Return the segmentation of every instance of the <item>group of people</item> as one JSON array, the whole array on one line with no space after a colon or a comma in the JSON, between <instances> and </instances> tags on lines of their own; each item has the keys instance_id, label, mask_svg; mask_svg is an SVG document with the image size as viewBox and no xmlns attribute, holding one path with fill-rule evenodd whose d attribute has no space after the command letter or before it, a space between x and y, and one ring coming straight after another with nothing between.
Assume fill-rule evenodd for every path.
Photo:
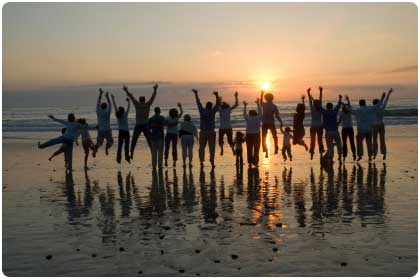
<instances>
[{"instance_id":1,"label":"group of people","mask_svg":"<svg viewBox=\"0 0 420 279\"><path fill-rule=\"evenodd\" d=\"M94 158L98 150L106 140L105 152L107 156L114 142L110 123L113 106L118 126L117 162L121 164L123 146L125 159L129 164L133 159L137 142L142 132L145 137L151 153L153 170L168 165L169 152L172 147L173 167L178 160L177 151L177 142L180 137L182 152L183 167L186 167L187 159L190 167L192 166L193 150L195 139L199 141L199 155L200 165L204 166L206 145L208 144L211 167L215 167L216 128L215 121L218 112L220 120L218 141L220 148L220 156L224 154L224 141L225 135L231 151L236 156L236 165L243 165L243 143L245 142L247 150L247 161L250 167L258 166L260 145L268 158L268 148L266 142L267 134L270 130L274 143L274 154L278 154L279 150L277 131L275 120L278 120L283 138L282 155L285 160L292 160L291 145L301 145L308 151L312 161L317 140L322 163L333 163L335 145L339 161L348 156L347 141L349 141L354 160L361 160L363 155L363 141L366 141L369 160L375 159L379 145L384 160L386 156L385 133L383 118L386 105L392 92L392 88L379 99L374 99L372 105L368 106L365 99L359 101L359 108L352 108L348 96L344 105L340 94L336 106L328 102L324 108L322 104L322 94L323 88L319 86L319 99L314 99L310 87L307 91L311 114L310 139L310 148L304 142L305 130L303 123L306 109L304 94L301 102L297 104L292 127L284 127L278 108L273 102L274 98L273 94L262 91L256 102L257 109L248 109L248 103L243 101L243 116L246 123L245 133L237 131L234 138L231 120L231 113L239 104L237 91L235 94L235 102L232 106L226 102L214 91L215 104L209 101L203 106L196 89L191 89L194 94L200 117L200 126L198 131L189 114L184 115L182 105L178 102L178 108L171 108L167 117L162 117L160 107L155 107L153 116L149 118L150 110L157 94L158 85L153 85L153 93L149 101L143 96L136 99L126 85L121 88L127 93L126 106L118 106L113 95L105 92L106 101L102 102L104 91L100 88L96 109L98 124L89 126L84 118L77 119L73 113L68 114L67 121L58 119L49 114L49 118L64 125L61 136L42 143L38 142L38 148L44 148L58 144L62 145L49 159L63 153L67 171L72 171L72 153L74 143L78 144L79 136L84 150L84 162L86 170L90 151ZM131 141L128 119L131 102L135 108L136 122ZM358 133L356 137L357 153L354 139L353 114L356 119ZM91 138L89 130L97 130L96 144ZM324 129L327 151L325 155L323 140ZM338 128L341 123L341 137ZM381 142L378 146L378 136Z\"/></svg>"}]
</instances>

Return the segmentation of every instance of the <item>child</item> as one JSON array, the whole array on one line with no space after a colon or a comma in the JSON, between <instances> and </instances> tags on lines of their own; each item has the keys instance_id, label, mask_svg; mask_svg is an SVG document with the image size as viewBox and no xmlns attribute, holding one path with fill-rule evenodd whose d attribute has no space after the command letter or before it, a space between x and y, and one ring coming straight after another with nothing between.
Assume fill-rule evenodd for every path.
<instances>
[{"instance_id":1,"label":"child","mask_svg":"<svg viewBox=\"0 0 420 279\"><path fill-rule=\"evenodd\" d=\"M244 135L242 132L238 131L237 133L236 131L236 136L234 142L234 150L236 158L236 165L243 165L243 152L242 145L244 141L245 143Z\"/></svg>"},{"instance_id":2,"label":"child","mask_svg":"<svg viewBox=\"0 0 420 279\"><path fill-rule=\"evenodd\" d=\"M247 149L247 160L250 169L252 164L256 167L258 166L259 158L259 152L260 148L261 140L260 132L261 126L262 113L259 99L257 99L256 104L257 104L258 112L254 110L250 110L248 115L247 110L247 102L243 102L244 106L243 113L244 118L246 122L246 138L245 138Z\"/></svg>"},{"instance_id":3,"label":"child","mask_svg":"<svg viewBox=\"0 0 420 279\"><path fill-rule=\"evenodd\" d=\"M198 141L198 136L197 129L193 123L191 121L191 117L188 113L184 116L184 120L181 124L180 127L179 136L181 139L183 166L185 169L186 165L186 161L187 155L189 158L189 167L192 167L193 150L194 142L194 136Z\"/></svg>"},{"instance_id":4,"label":"child","mask_svg":"<svg viewBox=\"0 0 420 279\"><path fill-rule=\"evenodd\" d=\"M305 117L305 111L306 109L304 99L305 101L305 95L302 95L302 103L299 103L296 108L296 114L294 115L293 122L293 132L294 130L293 139L293 145L299 144L305 147L306 151L308 151L308 148L306 144L303 139L303 138L305 134L305 129L303 125L303 121Z\"/></svg>"},{"instance_id":5,"label":"child","mask_svg":"<svg viewBox=\"0 0 420 279\"><path fill-rule=\"evenodd\" d=\"M125 159L129 164L131 161L129 151L129 146L130 136L128 122L128 115L130 108L130 102L128 98L126 99L127 103L127 107L125 110L123 106L118 107L118 109L115 114L117 119L119 132L118 139L117 157L116 159L119 164L121 163L122 153L122 149L123 143L125 146ZM111 94L113 104L115 108L117 108L115 100L114 95Z\"/></svg>"},{"instance_id":6,"label":"child","mask_svg":"<svg viewBox=\"0 0 420 279\"><path fill-rule=\"evenodd\" d=\"M48 160L50 161L55 157L59 155L65 151L66 145L67 144L63 143L58 150L57 150L50 156ZM61 132L63 136L65 134L66 128L62 128ZM66 167L66 162L65 165Z\"/></svg>"},{"instance_id":7,"label":"child","mask_svg":"<svg viewBox=\"0 0 420 279\"><path fill-rule=\"evenodd\" d=\"M293 131L289 128L291 127L286 127L283 131L283 127L281 124L280 129L283 134L283 140L282 155L284 159L284 161L287 161L286 151L290 161L292 161L291 146L290 139L294 139L294 136L290 133Z\"/></svg>"},{"instance_id":8,"label":"child","mask_svg":"<svg viewBox=\"0 0 420 279\"><path fill-rule=\"evenodd\" d=\"M80 118L77 122L81 124L82 126L80 130L80 134L82 142L82 146L84 151L85 156L84 157L84 167L86 171L88 169L87 164L90 149L91 151L92 149L92 156L96 158L96 149L94 144L91 138L89 131L88 132L89 127L84 118ZM77 140L76 143L77 145Z\"/></svg>"},{"instance_id":9,"label":"child","mask_svg":"<svg viewBox=\"0 0 420 279\"><path fill-rule=\"evenodd\" d=\"M172 143L172 150L173 164L174 168L176 166L177 156L177 150L178 128L178 124L179 120L183 113L183 111L182 107L180 103L178 103L179 111L175 108L170 109L169 113L169 117L167 117L165 121L165 125L167 126L167 129L165 137L165 152L164 150L165 166L169 165L167 163L169 155L169 151L171 143Z\"/></svg>"}]
</instances>

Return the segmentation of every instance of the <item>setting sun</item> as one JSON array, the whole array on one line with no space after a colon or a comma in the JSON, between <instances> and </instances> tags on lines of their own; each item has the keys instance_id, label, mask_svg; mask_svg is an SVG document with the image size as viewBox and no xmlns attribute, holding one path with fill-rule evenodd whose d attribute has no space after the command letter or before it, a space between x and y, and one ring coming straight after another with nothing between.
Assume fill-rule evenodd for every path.
<instances>
[{"instance_id":1,"label":"setting sun","mask_svg":"<svg viewBox=\"0 0 420 279\"><path fill-rule=\"evenodd\" d=\"M265 92L266 91L270 88L270 83L268 82L263 82L261 86L261 90L262 88Z\"/></svg>"}]
</instances>

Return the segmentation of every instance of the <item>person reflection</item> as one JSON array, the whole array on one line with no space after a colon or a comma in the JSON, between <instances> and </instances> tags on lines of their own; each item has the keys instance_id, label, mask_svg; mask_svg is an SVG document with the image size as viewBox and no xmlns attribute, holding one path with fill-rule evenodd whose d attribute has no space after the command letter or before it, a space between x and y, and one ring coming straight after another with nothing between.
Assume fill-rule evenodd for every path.
<instances>
[{"instance_id":1,"label":"person reflection","mask_svg":"<svg viewBox=\"0 0 420 279\"><path fill-rule=\"evenodd\" d=\"M290 197L292 188L291 186L292 184L292 168L291 166L288 170L285 166L282 173L283 189L283 190L285 194L283 198L281 198L285 201L283 201L286 207L290 207L291 205Z\"/></svg>"},{"instance_id":2,"label":"person reflection","mask_svg":"<svg viewBox=\"0 0 420 279\"><path fill-rule=\"evenodd\" d=\"M210 173L210 183L208 188L206 185L204 168L200 168L200 175L199 179L200 185L200 191L202 208L202 212L204 219L205 223L215 223L218 216L218 214L216 210L217 204L216 186L215 173L213 169Z\"/></svg>"},{"instance_id":3,"label":"person reflection","mask_svg":"<svg viewBox=\"0 0 420 279\"><path fill-rule=\"evenodd\" d=\"M178 212L178 210L180 203L179 193L178 186L178 179L175 167L173 170L173 182L169 181L168 170L165 171L165 180L167 197L168 203L168 207L174 212ZM170 185L173 184L173 191L171 191Z\"/></svg>"},{"instance_id":4,"label":"person reflection","mask_svg":"<svg viewBox=\"0 0 420 279\"><path fill-rule=\"evenodd\" d=\"M191 168L189 168L189 172L187 176L187 169L188 168L183 168L183 187L182 194L184 202L184 205L186 209L186 212L189 213L193 212L194 208L194 206L198 204L197 203L195 195L195 187L192 173Z\"/></svg>"},{"instance_id":5,"label":"person reflection","mask_svg":"<svg viewBox=\"0 0 420 279\"><path fill-rule=\"evenodd\" d=\"M261 217L263 213L261 209L261 196L259 176L259 172L258 168L248 168L248 183L247 196L248 208L252 210L252 222L257 223L259 222Z\"/></svg>"},{"instance_id":6,"label":"person reflection","mask_svg":"<svg viewBox=\"0 0 420 279\"><path fill-rule=\"evenodd\" d=\"M242 195L243 193L243 165L236 165L236 177L233 184L234 186L235 184L236 190L237 195Z\"/></svg>"},{"instance_id":7,"label":"person reflection","mask_svg":"<svg viewBox=\"0 0 420 279\"><path fill-rule=\"evenodd\" d=\"M100 206L100 210L102 214L102 218L100 218L99 225L102 231L102 239L103 243L116 243L116 232L115 209L115 196L114 189L107 185L106 190L102 189L100 190L98 198Z\"/></svg>"},{"instance_id":8,"label":"person reflection","mask_svg":"<svg viewBox=\"0 0 420 279\"><path fill-rule=\"evenodd\" d=\"M127 173L125 187L124 186L123 178L121 172L119 171L117 175L117 179L119 191L121 210L121 216L124 217L129 217L130 215L131 210L132 206L131 189L131 172Z\"/></svg>"},{"instance_id":9,"label":"person reflection","mask_svg":"<svg viewBox=\"0 0 420 279\"><path fill-rule=\"evenodd\" d=\"M342 175L343 179L342 188L342 208L343 206L342 215L342 222L345 223L352 223L353 217L353 206L354 186L356 178L356 167L354 164L351 168L351 172L350 176L346 167L346 164L342 164Z\"/></svg>"},{"instance_id":10,"label":"person reflection","mask_svg":"<svg viewBox=\"0 0 420 279\"><path fill-rule=\"evenodd\" d=\"M166 208L166 196L164 184L163 173L162 169L161 168L158 170L153 170L152 173L152 185L149 197L150 197L150 204L152 213L156 213L159 217L163 215Z\"/></svg>"}]
</instances>

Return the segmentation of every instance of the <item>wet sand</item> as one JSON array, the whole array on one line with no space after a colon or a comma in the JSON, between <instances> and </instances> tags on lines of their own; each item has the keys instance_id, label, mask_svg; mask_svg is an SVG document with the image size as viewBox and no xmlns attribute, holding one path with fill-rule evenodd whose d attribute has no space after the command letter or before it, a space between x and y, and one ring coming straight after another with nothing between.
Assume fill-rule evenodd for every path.
<instances>
[{"instance_id":1,"label":"wet sand","mask_svg":"<svg viewBox=\"0 0 420 279\"><path fill-rule=\"evenodd\" d=\"M336 163L331 170L321 170L317 155L312 162L301 147L293 146L294 162L283 163L281 156L262 157L259 170L235 169L233 156L227 152L222 158L217 154L215 171L211 172L208 162L201 172L195 148L194 168L183 170L182 166L165 168L162 172L151 172L150 167L150 155L142 139L132 165L124 163L120 166L115 162L115 145L108 159L101 148L96 159L90 161L91 168L86 174L83 170L82 147L75 147L74 171L72 176L65 175L62 156L49 163L47 157L56 149L37 150L33 141L3 139L3 272L9 276L285 276L413 276L417 271L417 125L387 127L388 159L370 164L365 160L358 163L348 162L340 166Z\"/></svg>"}]
</instances>

